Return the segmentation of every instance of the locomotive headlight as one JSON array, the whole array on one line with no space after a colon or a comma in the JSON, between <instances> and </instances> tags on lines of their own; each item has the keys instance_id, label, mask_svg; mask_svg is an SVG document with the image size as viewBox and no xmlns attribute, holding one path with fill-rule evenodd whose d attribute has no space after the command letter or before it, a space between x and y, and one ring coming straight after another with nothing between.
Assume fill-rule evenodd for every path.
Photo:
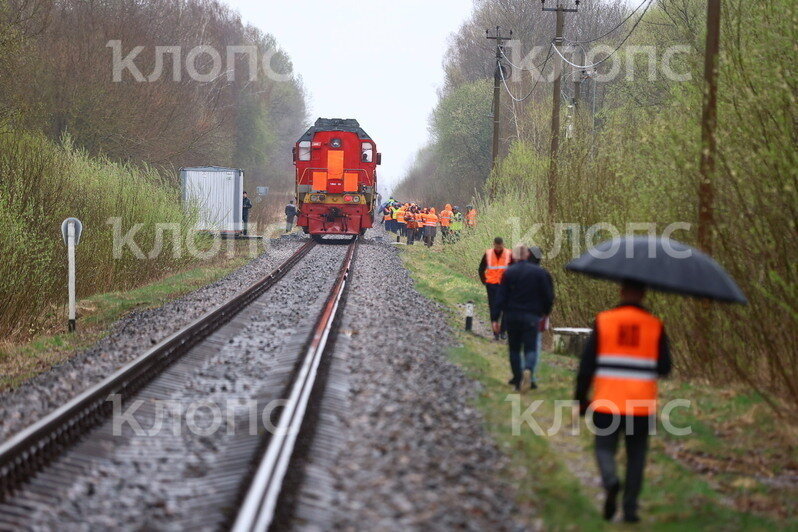
<instances>
[{"instance_id":1,"label":"locomotive headlight","mask_svg":"<svg viewBox=\"0 0 798 532\"><path fill-rule=\"evenodd\" d=\"M325 201L326 197L324 194L314 194L310 196L311 203L312 202L321 202Z\"/></svg>"},{"instance_id":2,"label":"locomotive headlight","mask_svg":"<svg viewBox=\"0 0 798 532\"><path fill-rule=\"evenodd\" d=\"M353 196L349 195L345 195L347 196L344 196L344 201L348 203L352 202L353 200Z\"/></svg>"},{"instance_id":3,"label":"locomotive headlight","mask_svg":"<svg viewBox=\"0 0 798 532\"><path fill-rule=\"evenodd\" d=\"M353 196L352 197L352 202L355 203L360 203L360 196L356 195L355 195Z\"/></svg>"},{"instance_id":4,"label":"locomotive headlight","mask_svg":"<svg viewBox=\"0 0 798 532\"><path fill-rule=\"evenodd\" d=\"M342 147L342 140L339 138L333 138L330 143L330 146L333 148L338 149Z\"/></svg>"}]
</instances>

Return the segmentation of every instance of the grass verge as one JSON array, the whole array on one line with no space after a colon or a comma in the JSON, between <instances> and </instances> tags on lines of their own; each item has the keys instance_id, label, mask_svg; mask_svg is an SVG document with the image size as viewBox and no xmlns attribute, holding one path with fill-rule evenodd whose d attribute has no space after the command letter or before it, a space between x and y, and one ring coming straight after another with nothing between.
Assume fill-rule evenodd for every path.
<instances>
[{"instance_id":1,"label":"grass verge","mask_svg":"<svg viewBox=\"0 0 798 532\"><path fill-rule=\"evenodd\" d=\"M679 529L738 530L798 529L797 511L795 507L797 473L794 431L776 419L758 395L740 389L721 389L682 380L663 381L661 385L663 400L680 397L692 401L689 408L674 410L669 418L676 427L692 427L692 434L679 437L662 432L652 438L641 508L644 529L665 530ZM540 519L547 530L585 530L624 529L623 525L605 523L598 512L603 496L592 454L591 438L583 423L579 435L566 428L541 434L523 423L520 432L513 432L513 408L518 415L527 412L534 400L543 399L531 418L546 431L557 423L554 401L570 399L577 362L574 358L546 353L539 367L540 390L512 395L506 383L509 373L505 346L474 334L463 332L462 304L471 299L477 304L478 319L487 320L485 292L475 279L467 278L446 263L445 255L416 245L402 254L420 292L446 306L459 344L450 350L450 357L484 386L477 405L484 414L487 428L510 459L511 467L505 474L516 488L519 505L526 520Z\"/></svg>"},{"instance_id":2,"label":"grass verge","mask_svg":"<svg viewBox=\"0 0 798 532\"><path fill-rule=\"evenodd\" d=\"M79 301L78 332L70 334L65 331L65 320L50 318L51 323L47 331L24 343L7 341L0 344L0 391L6 391L17 387L27 380L49 369L96 342L107 334L114 323L134 310L158 307L171 300L218 280L233 270L249 262L247 243L239 242L233 254L222 253L216 258L201 265L187 269L134 289L98 294Z\"/></svg>"}]
</instances>

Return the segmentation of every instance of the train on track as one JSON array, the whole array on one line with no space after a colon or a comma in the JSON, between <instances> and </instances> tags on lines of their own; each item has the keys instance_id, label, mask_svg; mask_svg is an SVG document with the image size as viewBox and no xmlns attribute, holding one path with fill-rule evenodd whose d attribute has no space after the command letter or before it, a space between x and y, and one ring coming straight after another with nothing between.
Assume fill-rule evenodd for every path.
<instances>
[{"instance_id":1,"label":"train on track","mask_svg":"<svg viewBox=\"0 0 798 532\"><path fill-rule=\"evenodd\" d=\"M381 156L375 143L355 119L319 119L297 142L293 150L293 158L296 169L296 198L299 211L297 225L318 241L326 235L360 235L373 226L377 199L377 166L381 164Z\"/></svg>"}]
</instances>

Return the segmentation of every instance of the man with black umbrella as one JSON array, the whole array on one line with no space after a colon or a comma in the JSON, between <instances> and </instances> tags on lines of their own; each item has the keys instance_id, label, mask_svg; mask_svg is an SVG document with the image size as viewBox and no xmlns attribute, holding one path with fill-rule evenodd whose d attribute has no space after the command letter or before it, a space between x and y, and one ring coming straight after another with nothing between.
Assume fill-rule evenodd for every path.
<instances>
[{"instance_id":1,"label":"man with black umbrella","mask_svg":"<svg viewBox=\"0 0 798 532\"><path fill-rule=\"evenodd\" d=\"M603 242L567 265L565 269L597 278L622 282L620 306L597 315L592 334L584 350L577 378L575 398L583 415L589 410L593 411L593 421L596 428L596 454L606 494L604 517L611 521L617 509L617 499L621 485L616 473L615 454L622 429L626 445L627 467L623 502L624 520L631 523L638 522L637 500L641 490L650 429L655 420L658 378L670 374L671 362L667 338L662 322L641 305L647 289L728 302L747 303L746 298L734 281L716 261L701 251L674 240L663 237L628 236ZM592 401L588 399L588 392L592 385L593 391Z\"/></svg>"},{"instance_id":2,"label":"man with black umbrella","mask_svg":"<svg viewBox=\"0 0 798 532\"><path fill-rule=\"evenodd\" d=\"M617 497L622 487L616 472L615 455L622 432L624 437L627 460L623 502L624 521L630 523L638 522L638 498L642 488L649 434L655 423L657 392L657 379L668 375L671 369L668 340L661 321L642 306L646 287L639 282L623 281L620 306L597 315L592 333L583 352L577 378L575 397L582 416L591 408L593 424L596 428L595 451L606 495L604 514L605 520L612 520L617 510ZM592 385L593 391L592 401L588 399L588 392Z\"/></svg>"}]
</instances>

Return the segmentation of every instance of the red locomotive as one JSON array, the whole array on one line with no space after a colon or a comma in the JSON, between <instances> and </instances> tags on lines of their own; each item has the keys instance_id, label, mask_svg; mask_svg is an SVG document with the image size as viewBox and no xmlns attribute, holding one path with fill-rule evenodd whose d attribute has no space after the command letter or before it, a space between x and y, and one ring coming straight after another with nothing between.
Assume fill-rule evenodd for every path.
<instances>
[{"instance_id":1,"label":"red locomotive","mask_svg":"<svg viewBox=\"0 0 798 532\"><path fill-rule=\"evenodd\" d=\"M377 181L376 168L381 162L381 154L377 152L376 145L355 119L324 119L320 118L299 140L293 150L294 163L296 167L296 196L299 213L297 225L318 240L325 235L362 235L366 229L372 227L377 195Z\"/></svg>"}]
</instances>

